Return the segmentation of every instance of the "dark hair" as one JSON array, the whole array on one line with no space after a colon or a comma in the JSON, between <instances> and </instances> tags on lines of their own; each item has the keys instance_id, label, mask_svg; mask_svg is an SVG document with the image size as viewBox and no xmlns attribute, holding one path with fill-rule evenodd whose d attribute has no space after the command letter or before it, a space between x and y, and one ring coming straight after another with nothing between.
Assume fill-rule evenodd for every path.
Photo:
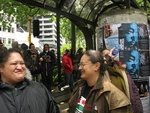
<instances>
[{"instance_id":1,"label":"dark hair","mask_svg":"<svg viewBox=\"0 0 150 113\"><path fill-rule=\"evenodd\" d=\"M84 54L88 56L89 56L89 60L94 64L98 62L100 63L100 74L103 75L104 75L104 73L106 69L106 64L104 63L104 59L102 55L99 51L93 50L87 50Z\"/></svg>"},{"instance_id":2,"label":"dark hair","mask_svg":"<svg viewBox=\"0 0 150 113\"><path fill-rule=\"evenodd\" d=\"M0 44L3 44L1 41L0 39Z\"/></svg>"},{"instance_id":3,"label":"dark hair","mask_svg":"<svg viewBox=\"0 0 150 113\"><path fill-rule=\"evenodd\" d=\"M114 61L109 55L106 55L102 58L104 58L105 66L107 63L107 66L112 66ZM100 49L99 50L101 54L102 54L104 50L109 50L110 52L110 50L106 48L102 48Z\"/></svg>"},{"instance_id":4,"label":"dark hair","mask_svg":"<svg viewBox=\"0 0 150 113\"><path fill-rule=\"evenodd\" d=\"M45 46L48 46L48 51L49 49L49 45L48 44L44 44L43 51L45 51Z\"/></svg>"},{"instance_id":5,"label":"dark hair","mask_svg":"<svg viewBox=\"0 0 150 113\"><path fill-rule=\"evenodd\" d=\"M66 49L65 52L66 53L70 52L70 50L68 49Z\"/></svg>"},{"instance_id":6,"label":"dark hair","mask_svg":"<svg viewBox=\"0 0 150 113\"><path fill-rule=\"evenodd\" d=\"M27 50L28 49L28 45L27 45L24 43L21 44L21 49L23 50Z\"/></svg>"},{"instance_id":7,"label":"dark hair","mask_svg":"<svg viewBox=\"0 0 150 113\"><path fill-rule=\"evenodd\" d=\"M106 48L99 48L99 50L101 53L105 50L110 50Z\"/></svg>"},{"instance_id":8,"label":"dark hair","mask_svg":"<svg viewBox=\"0 0 150 113\"><path fill-rule=\"evenodd\" d=\"M31 43L30 42L29 49L31 49L31 46L35 44Z\"/></svg>"},{"instance_id":9,"label":"dark hair","mask_svg":"<svg viewBox=\"0 0 150 113\"><path fill-rule=\"evenodd\" d=\"M83 49L83 48L80 47L77 51L77 53L82 53Z\"/></svg>"},{"instance_id":10,"label":"dark hair","mask_svg":"<svg viewBox=\"0 0 150 113\"><path fill-rule=\"evenodd\" d=\"M20 54L23 59L22 53L17 49L13 48L8 49L8 50L4 48L0 48L0 64L1 66L4 65L5 61L6 63L7 61L10 56L10 54L15 52Z\"/></svg>"}]
</instances>

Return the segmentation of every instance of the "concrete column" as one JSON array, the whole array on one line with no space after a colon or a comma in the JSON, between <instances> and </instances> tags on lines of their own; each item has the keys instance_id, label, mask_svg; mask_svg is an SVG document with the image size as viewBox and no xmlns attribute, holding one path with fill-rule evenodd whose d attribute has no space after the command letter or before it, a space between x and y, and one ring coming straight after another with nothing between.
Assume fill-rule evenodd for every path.
<instances>
[{"instance_id":1,"label":"concrete column","mask_svg":"<svg viewBox=\"0 0 150 113\"><path fill-rule=\"evenodd\" d=\"M105 47L103 46L104 44L107 49L111 49L115 47L118 48L119 46L119 52L115 60L117 60L121 62L121 64L126 64L126 68L132 78L136 78L150 76L150 67L148 59L149 59L150 55L149 56L150 45L149 40L150 28L148 25L148 21L146 12L141 10L133 9L126 9L118 11L106 13L99 17L97 32L97 49Z\"/></svg>"},{"instance_id":2,"label":"concrete column","mask_svg":"<svg viewBox=\"0 0 150 113\"><path fill-rule=\"evenodd\" d=\"M98 26L101 27L107 24L112 24L127 23L140 23L147 24L147 14L144 10L132 9L125 9L118 11L114 12L110 12L102 15L103 16L100 16L98 20L99 20L98 22Z\"/></svg>"},{"instance_id":3,"label":"concrete column","mask_svg":"<svg viewBox=\"0 0 150 113\"><path fill-rule=\"evenodd\" d=\"M144 10L132 9L122 9L122 10L110 12L108 13L106 13L100 16L98 20L97 36L97 47L96 47L97 49L100 48L103 43L102 38L103 34L100 28L106 25L116 24L127 23L131 23L146 24L146 26L148 22L147 19L147 14Z\"/></svg>"}]
</instances>

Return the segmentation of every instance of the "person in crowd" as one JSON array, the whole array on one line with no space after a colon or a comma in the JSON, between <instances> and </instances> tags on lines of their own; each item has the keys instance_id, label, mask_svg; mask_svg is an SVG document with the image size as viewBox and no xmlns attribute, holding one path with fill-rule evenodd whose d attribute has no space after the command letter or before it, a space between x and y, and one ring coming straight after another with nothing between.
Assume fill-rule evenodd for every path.
<instances>
[{"instance_id":1,"label":"person in crowd","mask_svg":"<svg viewBox=\"0 0 150 113\"><path fill-rule=\"evenodd\" d=\"M132 106L131 107L131 108L133 112L134 113L143 113L143 109L142 104L140 98L140 96L138 94L138 89L131 77L129 73L126 70L126 65L121 63L121 62L114 60L114 58L117 57L112 55L112 52L114 48L110 50L109 50L105 48L101 49L100 51L107 62L108 66L107 65L107 69L109 73L111 82L119 89L128 97L130 101Z\"/></svg>"},{"instance_id":2,"label":"person in crowd","mask_svg":"<svg viewBox=\"0 0 150 113\"><path fill-rule=\"evenodd\" d=\"M28 71L25 65L22 54L21 52L15 49L11 48L8 50L1 48L0 49L0 104L0 112L3 113L59 113L59 109L52 95L51 94L42 83L31 81L31 76L30 71Z\"/></svg>"},{"instance_id":3,"label":"person in crowd","mask_svg":"<svg viewBox=\"0 0 150 113\"><path fill-rule=\"evenodd\" d=\"M0 39L0 48L3 48L7 50L7 46L6 48L3 43L2 43Z\"/></svg>"},{"instance_id":4,"label":"person in crowd","mask_svg":"<svg viewBox=\"0 0 150 113\"><path fill-rule=\"evenodd\" d=\"M44 52L40 53L40 59L39 59L41 63L41 69L42 79L42 83L46 86L49 91L51 91L51 87L53 79L53 73L54 65L56 61L56 57L55 57L54 53L49 50L49 45L48 44L44 44L43 51Z\"/></svg>"},{"instance_id":5,"label":"person in crowd","mask_svg":"<svg viewBox=\"0 0 150 113\"><path fill-rule=\"evenodd\" d=\"M3 47L3 44L0 39L0 47Z\"/></svg>"},{"instance_id":6,"label":"person in crowd","mask_svg":"<svg viewBox=\"0 0 150 113\"><path fill-rule=\"evenodd\" d=\"M126 95L116 87L110 82L108 73L106 73L106 67L102 54L99 53L101 52L94 50L89 50L85 52L81 58L79 66L79 70L81 71L81 79L76 83L73 91L71 96L69 100L69 110L68 108L69 113L93 113L97 112L98 113L128 113L128 106L130 106L130 102Z\"/></svg>"},{"instance_id":7,"label":"person in crowd","mask_svg":"<svg viewBox=\"0 0 150 113\"><path fill-rule=\"evenodd\" d=\"M74 49L70 49L70 57L72 61L72 64L76 63L75 62L75 53Z\"/></svg>"},{"instance_id":8,"label":"person in crowd","mask_svg":"<svg viewBox=\"0 0 150 113\"><path fill-rule=\"evenodd\" d=\"M54 53L56 61L54 65L55 67L57 64L57 54L55 50L53 49L52 48L51 52Z\"/></svg>"},{"instance_id":9,"label":"person in crowd","mask_svg":"<svg viewBox=\"0 0 150 113\"><path fill-rule=\"evenodd\" d=\"M54 49L52 49L51 52L54 52L52 53L56 54Z\"/></svg>"},{"instance_id":10,"label":"person in crowd","mask_svg":"<svg viewBox=\"0 0 150 113\"><path fill-rule=\"evenodd\" d=\"M76 81L77 79L77 72L78 64L76 62L77 60L75 58L75 50L74 49L70 49L70 58L71 58L74 69L72 73L73 77L73 80Z\"/></svg>"},{"instance_id":11,"label":"person in crowd","mask_svg":"<svg viewBox=\"0 0 150 113\"><path fill-rule=\"evenodd\" d=\"M145 91L144 96L147 97L149 96L149 86L148 85L150 84L145 84Z\"/></svg>"},{"instance_id":12,"label":"person in crowd","mask_svg":"<svg viewBox=\"0 0 150 113\"><path fill-rule=\"evenodd\" d=\"M142 84L141 82L139 89L140 98L141 97L147 97L147 92L148 92L144 86L143 82Z\"/></svg>"},{"instance_id":13,"label":"person in crowd","mask_svg":"<svg viewBox=\"0 0 150 113\"><path fill-rule=\"evenodd\" d=\"M35 49L35 45L32 43L30 43L29 48L29 53L32 60L31 59L32 63L32 67L30 68L31 72L31 73L33 77L32 77L34 81L40 82L40 69L39 58L39 54L37 50Z\"/></svg>"},{"instance_id":14,"label":"person in crowd","mask_svg":"<svg viewBox=\"0 0 150 113\"><path fill-rule=\"evenodd\" d=\"M77 80L81 79L80 78L81 73L79 69L78 71L78 67L80 67L78 65L83 54L83 48L80 47L77 51L75 55L75 59L74 66L77 73Z\"/></svg>"},{"instance_id":15,"label":"person in crowd","mask_svg":"<svg viewBox=\"0 0 150 113\"><path fill-rule=\"evenodd\" d=\"M66 85L69 85L70 87L71 92L73 89L73 74L72 76L73 68L72 61L70 55L71 54L70 50L66 49L65 52L65 53L62 57L62 67L63 73L65 77L65 80L59 84L58 85L58 90L61 91L61 88Z\"/></svg>"},{"instance_id":16,"label":"person in crowd","mask_svg":"<svg viewBox=\"0 0 150 113\"><path fill-rule=\"evenodd\" d=\"M31 71L30 68L32 64L32 60L29 53L28 46L27 44L23 43L22 42L20 49L21 53L23 54L23 58L25 62L26 67ZM19 48L14 48L17 49Z\"/></svg>"},{"instance_id":17,"label":"person in crowd","mask_svg":"<svg viewBox=\"0 0 150 113\"><path fill-rule=\"evenodd\" d=\"M17 41L13 41L15 42L12 42L11 46L13 47L11 48L19 49L20 51L19 45Z\"/></svg>"}]
</instances>

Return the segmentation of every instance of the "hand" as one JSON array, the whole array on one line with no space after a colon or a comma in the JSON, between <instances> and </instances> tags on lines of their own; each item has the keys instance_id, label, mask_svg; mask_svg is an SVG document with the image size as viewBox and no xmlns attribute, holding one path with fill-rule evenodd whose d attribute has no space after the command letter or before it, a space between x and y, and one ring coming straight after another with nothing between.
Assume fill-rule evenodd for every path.
<instances>
[{"instance_id":1,"label":"hand","mask_svg":"<svg viewBox=\"0 0 150 113\"><path fill-rule=\"evenodd\" d=\"M112 53L115 48L115 47L111 49L108 55L113 59L118 55L112 55Z\"/></svg>"},{"instance_id":2,"label":"hand","mask_svg":"<svg viewBox=\"0 0 150 113\"><path fill-rule=\"evenodd\" d=\"M38 60L43 61L43 58L42 57Z\"/></svg>"}]
</instances>

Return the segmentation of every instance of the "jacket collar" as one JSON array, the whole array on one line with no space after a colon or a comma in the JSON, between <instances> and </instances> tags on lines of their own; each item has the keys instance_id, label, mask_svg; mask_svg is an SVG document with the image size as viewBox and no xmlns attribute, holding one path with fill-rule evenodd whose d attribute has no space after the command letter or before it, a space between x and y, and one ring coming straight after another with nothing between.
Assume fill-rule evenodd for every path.
<instances>
[{"instance_id":1,"label":"jacket collar","mask_svg":"<svg viewBox=\"0 0 150 113\"><path fill-rule=\"evenodd\" d=\"M109 82L111 81L109 79L106 75L106 73L104 76L100 76L97 81L92 90L92 91L97 90L102 90L103 92L108 91L110 91L111 90L109 85L105 85ZM86 81L82 79L79 80L79 81L74 84L77 85L79 87L83 87L85 85Z\"/></svg>"},{"instance_id":2,"label":"jacket collar","mask_svg":"<svg viewBox=\"0 0 150 113\"><path fill-rule=\"evenodd\" d=\"M8 84L1 81L0 82L0 89L11 89L9 90L13 89L12 90L15 88L20 89L24 89L22 88L26 87L27 84L29 84L29 80L25 78L24 80L18 83L14 86L12 86Z\"/></svg>"}]
</instances>

